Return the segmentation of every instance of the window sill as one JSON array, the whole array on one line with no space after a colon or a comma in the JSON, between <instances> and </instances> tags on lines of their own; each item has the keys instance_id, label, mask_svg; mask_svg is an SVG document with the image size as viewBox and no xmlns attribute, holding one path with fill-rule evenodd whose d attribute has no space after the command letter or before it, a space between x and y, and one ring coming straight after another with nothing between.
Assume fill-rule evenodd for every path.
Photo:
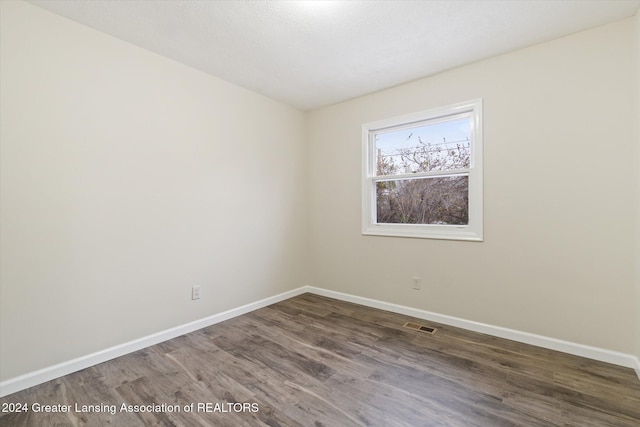
<instances>
[{"instance_id":1,"label":"window sill","mask_svg":"<svg viewBox=\"0 0 640 427\"><path fill-rule=\"evenodd\" d=\"M447 226L430 226L399 224L383 224L379 225L371 225L362 230L362 235L413 238L452 240L481 242L484 240L482 234L472 231L469 227Z\"/></svg>"}]
</instances>

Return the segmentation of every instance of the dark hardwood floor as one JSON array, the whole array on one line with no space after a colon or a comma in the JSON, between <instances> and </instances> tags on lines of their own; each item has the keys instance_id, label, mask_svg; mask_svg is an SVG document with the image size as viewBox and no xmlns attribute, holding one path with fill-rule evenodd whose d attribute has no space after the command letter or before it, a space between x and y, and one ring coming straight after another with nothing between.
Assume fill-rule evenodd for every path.
<instances>
[{"instance_id":1,"label":"dark hardwood floor","mask_svg":"<svg viewBox=\"0 0 640 427\"><path fill-rule=\"evenodd\" d=\"M0 425L5 426L325 426L622 426L640 426L640 383L633 370L379 310L309 294L305 294L3 398L0 403L28 403L29 412L0 413ZM434 336L402 327L406 321L415 321L439 328ZM45 409L64 412L33 412L33 403ZM139 408L122 409L122 405L143 405L144 412Z\"/></svg>"}]
</instances>

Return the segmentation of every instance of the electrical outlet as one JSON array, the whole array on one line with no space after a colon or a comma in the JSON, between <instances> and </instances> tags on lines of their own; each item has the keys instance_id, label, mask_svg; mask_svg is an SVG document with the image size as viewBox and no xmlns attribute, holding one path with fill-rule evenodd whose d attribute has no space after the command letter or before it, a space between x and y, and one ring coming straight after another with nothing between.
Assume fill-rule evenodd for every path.
<instances>
[{"instance_id":1,"label":"electrical outlet","mask_svg":"<svg viewBox=\"0 0 640 427\"><path fill-rule=\"evenodd\" d=\"M192 300L195 300L200 299L200 286L193 286L192 289Z\"/></svg>"},{"instance_id":2,"label":"electrical outlet","mask_svg":"<svg viewBox=\"0 0 640 427\"><path fill-rule=\"evenodd\" d=\"M413 277L413 289L416 290L420 290L421 288L421 278L419 277Z\"/></svg>"}]
</instances>

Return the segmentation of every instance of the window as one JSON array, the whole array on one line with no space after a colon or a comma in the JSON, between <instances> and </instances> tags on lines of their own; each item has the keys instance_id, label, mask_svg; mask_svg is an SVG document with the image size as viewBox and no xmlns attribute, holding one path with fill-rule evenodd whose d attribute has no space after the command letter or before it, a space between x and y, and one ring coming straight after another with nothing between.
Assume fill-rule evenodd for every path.
<instances>
[{"instance_id":1,"label":"window","mask_svg":"<svg viewBox=\"0 0 640 427\"><path fill-rule=\"evenodd\" d=\"M454 105L363 125L363 234L373 235L483 241L482 148L482 100L475 100Z\"/></svg>"}]
</instances>

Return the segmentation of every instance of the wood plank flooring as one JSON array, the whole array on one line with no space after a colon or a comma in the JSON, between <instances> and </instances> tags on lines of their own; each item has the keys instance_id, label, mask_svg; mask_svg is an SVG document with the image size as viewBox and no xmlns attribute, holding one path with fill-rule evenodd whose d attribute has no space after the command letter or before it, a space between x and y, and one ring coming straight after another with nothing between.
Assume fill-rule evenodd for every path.
<instances>
[{"instance_id":1,"label":"wood plank flooring","mask_svg":"<svg viewBox=\"0 0 640 427\"><path fill-rule=\"evenodd\" d=\"M459 329L311 294L305 294L0 399L0 403L27 403L29 412L0 413L0 426L361 426L640 426L640 383L633 370ZM402 327L409 320L439 328L434 336ZM32 404L49 405L71 405L71 411L34 413ZM149 411L121 410L123 405L166 405ZM194 403L193 411L184 410Z\"/></svg>"}]
</instances>

